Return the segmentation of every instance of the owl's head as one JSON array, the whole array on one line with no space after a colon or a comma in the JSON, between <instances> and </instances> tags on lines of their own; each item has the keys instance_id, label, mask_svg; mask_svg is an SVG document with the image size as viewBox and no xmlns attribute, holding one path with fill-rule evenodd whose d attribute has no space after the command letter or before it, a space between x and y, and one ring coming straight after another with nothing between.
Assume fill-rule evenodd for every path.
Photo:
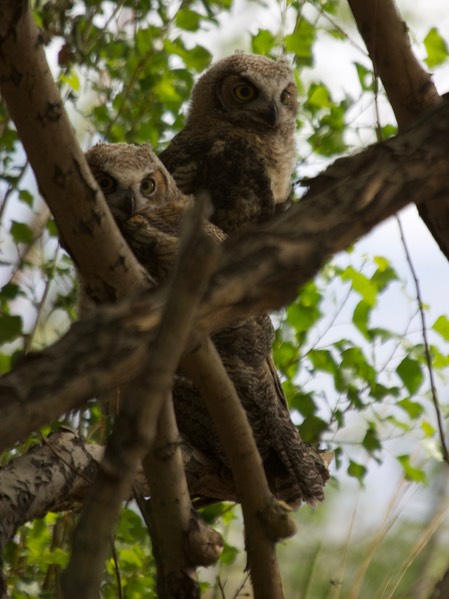
<instances>
[{"instance_id":1,"label":"owl's head","mask_svg":"<svg viewBox=\"0 0 449 599\"><path fill-rule=\"evenodd\" d=\"M266 132L272 130L288 130L295 125L297 110L297 90L292 69L285 60L273 60L263 56L252 54L236 53L212 65L199 79L193 89L187 123L194 126L199 126L207 120L227 122L237 126Z\"/></svg>"},{"instance_id":2,"label":"owl's head","mask_svg":"<svg viewBox=\"0 0 449 599\"><path fill-rule=\"evenodd\" d=\"M171 176L151 149L149 145L136 145L124 143L109 144L105 143L99 143L91 148L86 154L87 161L96 180L102 191L114 217L119 224L124 222L134 214L153 205L155 210L165 206L170 202L176 201L180 194Z\"/></svg>"}]
</instances>

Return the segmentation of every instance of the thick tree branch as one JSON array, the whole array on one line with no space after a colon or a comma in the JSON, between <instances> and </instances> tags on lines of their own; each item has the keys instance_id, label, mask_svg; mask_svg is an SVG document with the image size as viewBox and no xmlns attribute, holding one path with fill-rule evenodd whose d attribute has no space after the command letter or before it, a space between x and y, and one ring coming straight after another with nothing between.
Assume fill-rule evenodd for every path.
<instances>
[{"instance_id":1,"label":"thick tree branch","mask_svg":"<svg viewBox=\"0 0 449 599\"><path fill-rule=\"evenodd\" d=\"M406 25L403 21L393 0L348 0L360 33L364 40L374 67L374 72L381 79L397 120L399 128L402 131L409 127L427 111L436 106L442 101L432 81L430 74L424 70L412 51ZM449 197L438 201L431 200L421 203L418 208L420 214L443 253L449 260Z\"/></svg>"},{"instance_id":2,"label":"thick tree branch","mask_svg":"<svg viewBox=\"0 0 449 599\"><path fill-rule=\"evenodd\" d=\"M225 327L237 319L279 308L285 305L295 297L298 287L310 279L330 256L348 246L383 220L411 202L443 201L449 191L449 103L445 102L411 129L400 136L374 146L355 156L339 160L311 183L310 191L297 205L268 223L248 228L243 235L225 242L220 262L211 280L199 310L196 327L200 333L207 334ZM61 340L37 355L26 356L11 372L0 378L0 447L4 448L25 437L42 425L54 421L64 413L81 405L88 398L132 380L140 365L148 344L159 321L164 293L154 294L127 301L120 305L102 309L84 321L76 324Z\"/></svg>"},{"instance_id":3,"label":"thick tree branch","mask_svg":"<svg viewBox=\"0 0 449 599\"><path fill-rule=\"evenodd\" d=\"M258 599L279 599L283 597L281 580L276 556L275 543L279 540L290 536L296 532L295 524L289 517L289 508L275 501L267 483L260 454L257 450L246 415L234 388L226 373L218 353L211 341L207 339L199 344L191 355L185 355L181 364L205 400L209 411L215 423L220 423L218 430L220 438L229 459L244 517L246 545L251 578L255 595Z\"/></svg>"},{"instance_id":4,"label":"thick tree branch","mask_svg":"<svg viewBox=\"0 0 449 599\"><path fill-rule=\"evenodd\" d=\"M168 400L173 378L193 323L197 307L208 277L216 261L218 248L202 231L199 225L202 210L196 205L197 216L192 222L181 248L178 267L172 280L166 305L154 339L143 362L141 371L129 387L110 438L99 474L87 500L74 536L72 554L63 578L63 590L65 599L82 597L95 599L98 594L111 533L116 522L121 504L129 495L132 481L139 465L152 446L156 437L158 421L162 406ZM183 550L184 536L188 534L192 511L186 483L182 482L174 489L182 494L173 498L171 490L167 490L162 478L163 492L169 493L170 501L175 509L169 510L177 522L170 522L173 528L170 532L172 543L168 548L176 553L169 563L172 569L164 574L166 579L161 597L197 597L197 587L193 567ZM180 454L180 447L178 443L171 451L176 460ZM163 518L159 525L163 527L167 520ZM154 509L161 507L156 501ZM177 468L177 477L182 474Z\"/></svg>"},{"instance_id":5,"label":"thick tree branch","mask_svg":"<svg viewBox=\"0 0 449 599\"><path fill-rule=\"evenodd\" d=\"M42 517L50 511L74 510L83 501L98 472L99 464L103 456L104 450L103 446L86 444L72 432L62 431L52 435L41 445L32 447L29 452L10 461L4 468L0 469L0 512L2 516L0 523L0 551L2 551L20 526L36 518ZM224 501L237 501L237 497L230 473L218 472L218 464L183 442L182 446L183 462L191 496L202 494ZM133 484L141 493L148 496L150 492L143 472L140 468Z\"/></svg>"},{"instance_id":6,"label":"thick tree branch","mask_svg":"<svg viewBox=\"0 0 449 599\"><path fill-rule=\"evenodd\" d=\"M41 446L34 447L26 454L10 461L0 472L0 551L3 551L18 527L28 521L42 517L49 511L59 511L65 509L73 509L77 501L84 497L86 490L94 479L97 471L97 461L102 459L103 448L97 445L86 445L70 431L53 435Z\"/></svg>"},{"instance_id":7,"label":"thick tree branch","mask_svg":"<svg viewBox=\"0 0 449 599\"><path fill-rule=\"evenodd\" d=\"M90 171L63 106L59 93L48 66L43 47L43 39L33 20L32 12L27 0L0 0L0 88L34 171L41 192L53 214L65 246L80 269L91 296L101 301L114 301L123 296L124 291L150 283L148 275L136 259L122 238L100 190Z\"/></svg>"},{"instance_id":8,"label":"thick tree branch","mask_svg":"<svg viewBox=\"0 0 449 599\"><path fill-rule=\"evenodd\" d=\"M375 0L368 2L364 0L348 0L351 9L359 31L365 43L374 68L375 75L380 77L396 117L400 130L404 130L410 126L427 111L440 103L441 99L432 81L431 75L424 70L412 51L406 23L402 20L394 0Z\"/></svg>"}]
</instances>

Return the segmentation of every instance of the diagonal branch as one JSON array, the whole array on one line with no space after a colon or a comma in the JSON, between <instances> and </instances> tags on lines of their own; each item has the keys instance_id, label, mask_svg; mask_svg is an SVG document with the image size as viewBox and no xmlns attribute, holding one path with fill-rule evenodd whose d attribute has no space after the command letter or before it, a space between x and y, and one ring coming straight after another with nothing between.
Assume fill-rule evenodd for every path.
<instances>
[{"instance_id":1,"label":"diagonal branch","mask_svg":"<svg viewBox=\"0 0 449 599\"><path fill-rule=\"evenodd\" d=\"M426 112L439 104L442 99L432 81L431 75L425 71L412 51L406 25L402 20L394 0L348 0L351 9L359 31L364 40L376 74L381 79L398 123L399 130L403 131L414 123ZM421 203L418 208L421 216L443 253L449 260L449 197L436 202L431 200Z\"/></svg>"},{"instance_id":2,"label":"diagonal branch","mask_svg":"<svg viewBox=\"0 0 449 599\"><path fill-rule=\"evenodd\" d=\"M192 353L184 356L181 364L200 392L217 427L223 445L229 459L244 517L246 545L249 567L255 595L259 599L275 599L283 597L282 586L275 549L276 542L294 534L296 530L295 524L289 517L289 508L274 499L267 483L260 454L257 450L245 412L222 363L219 354L210 340L206 339L197 345ZM320 492L324 483L321 479L319 488Z\"/></svg>"},{"instance_id":3,"label":"diagonal branch","mask_svg":"<svg viewBox=\"0 0 449 599\"><path fill-rule=\"evenodd\" d=\"M114 301L124 295L122 291L138 286L142 287L148 284L148 276L124 241L85 160L63 106L61 98L48 66L43 47L43 39L33 20L32 12L27 0L0 0L0 89L34 171L40 191L54 216L64 245L81 271L91 296L101 301Z\"/></svg>"},{"instance_id":4,"label":"diagonal branch","mask_svg":"<svg viewBox=\"0 0 449 599\"><path fill-rule=\"evenodd\" d=\"M197 205L197 218L193 220L186 243L182 244L177 270L170 286L167 302L154 338L142 363L142 370L129 387L109 441L98 477L88 497L74 536L72 554L63 578L64 597L68 599L82 597L88 599L98 597L105 559L108 551L110 535L116 522L121 504L130 494L131 484L139 465L152 446L157 434L157 426L162 407L168 400L174 374L192 326L197 307L208 277L216 261L218 250L198 225L201 208ZM183 551L184 535L188 534L191 518L191 508L187 484L183 481L174 489L180 493L173 501L172 517L179 521L169 522L175 532L176 537L168 548L177 552L169 561L171 570L164 572L166 579L161 597L197 597L197 583L194 576L194 568ZM172 451L176 459L180 459L180 448L178 444ZM154 506L156 510L160 507L157 501ZM164 415L170 409L164 406ZM161 525L167 522L163 517Z\"/></svg>"}]
</instances>

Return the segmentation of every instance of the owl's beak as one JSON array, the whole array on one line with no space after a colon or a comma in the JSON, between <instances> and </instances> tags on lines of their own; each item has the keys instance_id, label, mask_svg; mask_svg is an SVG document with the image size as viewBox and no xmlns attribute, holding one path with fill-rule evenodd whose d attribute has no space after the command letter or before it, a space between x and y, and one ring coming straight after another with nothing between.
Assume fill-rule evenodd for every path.
<instances>
[{"instance_id":1,"label":"owl's beak","mask_svg":"<svg viewBox=\"0 0 449 599\"><path fill-rule=\"evenodd\" d=\"M136 197L134 191L128 188L123 194L119 202L120 206L120 210L125 214L128 219L134 214L136 207Z\"/></svg>"},{"instance_id":2,"label":"owl's beak","mask_svg":"<svg viewBox=\"0 0 449 599\"><path fill-rule=\"evenodd\" d=\"M275 127L278 121L278 110L277 106L275 102L270 102L267 109L264 114L264 117L266 121L271 127Z\"/></svg>"}]
</instances>

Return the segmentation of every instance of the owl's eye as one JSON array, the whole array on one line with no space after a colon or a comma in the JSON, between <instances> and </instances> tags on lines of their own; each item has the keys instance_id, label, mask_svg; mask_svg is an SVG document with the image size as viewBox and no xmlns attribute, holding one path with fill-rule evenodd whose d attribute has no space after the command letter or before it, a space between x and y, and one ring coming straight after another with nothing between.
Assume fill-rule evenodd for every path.
<instances>
[{"instance_id":1,"label":"owl's eye","mask_svg":"<svg viewBox=\"0 0 449 599\"><path fill-rule=\"evenodd\" d=\"M242 83L237 85L233 88L233 92L236 99L240 102L248 102L254 99L257 95L257 91L255 87L248 83Z\"/></svg>"},{"instance_id":2,"label":"owl's eye","mask_svg":"<svg viewBox=\"0 0 449 599\"><path fill-rule=\"evenodd\" d=\"M143 195L147 195L148 196L152 194L155 191L156 187L156 183L154 179L154 178L148 176L143 179L141 183L140 190Z\"/></svg>"},{"instance_id":3,"label":"owl's eye","mask_svg":"<svg viewBox=\"0 0 449 599\"><path fill-rule=\"evenodd\" d=\"M280 100L282 104L286 106L290 106L292 102L292 95L289 91L285 90L283 90L282 94L281 92Z\"/></svg>"},{"instance_id":4,"label":"owl's eye","mask_svg":"<svg viewBox=\"0 0 449 599\"><path fill-rule=\"evenodd\" d=\"M115 179L110 175L106 173L102 172L96 174L96 178L97 182L104 194L109 194L115 191L117 187L117 183Z\"/></svg>"}]
</instances>

